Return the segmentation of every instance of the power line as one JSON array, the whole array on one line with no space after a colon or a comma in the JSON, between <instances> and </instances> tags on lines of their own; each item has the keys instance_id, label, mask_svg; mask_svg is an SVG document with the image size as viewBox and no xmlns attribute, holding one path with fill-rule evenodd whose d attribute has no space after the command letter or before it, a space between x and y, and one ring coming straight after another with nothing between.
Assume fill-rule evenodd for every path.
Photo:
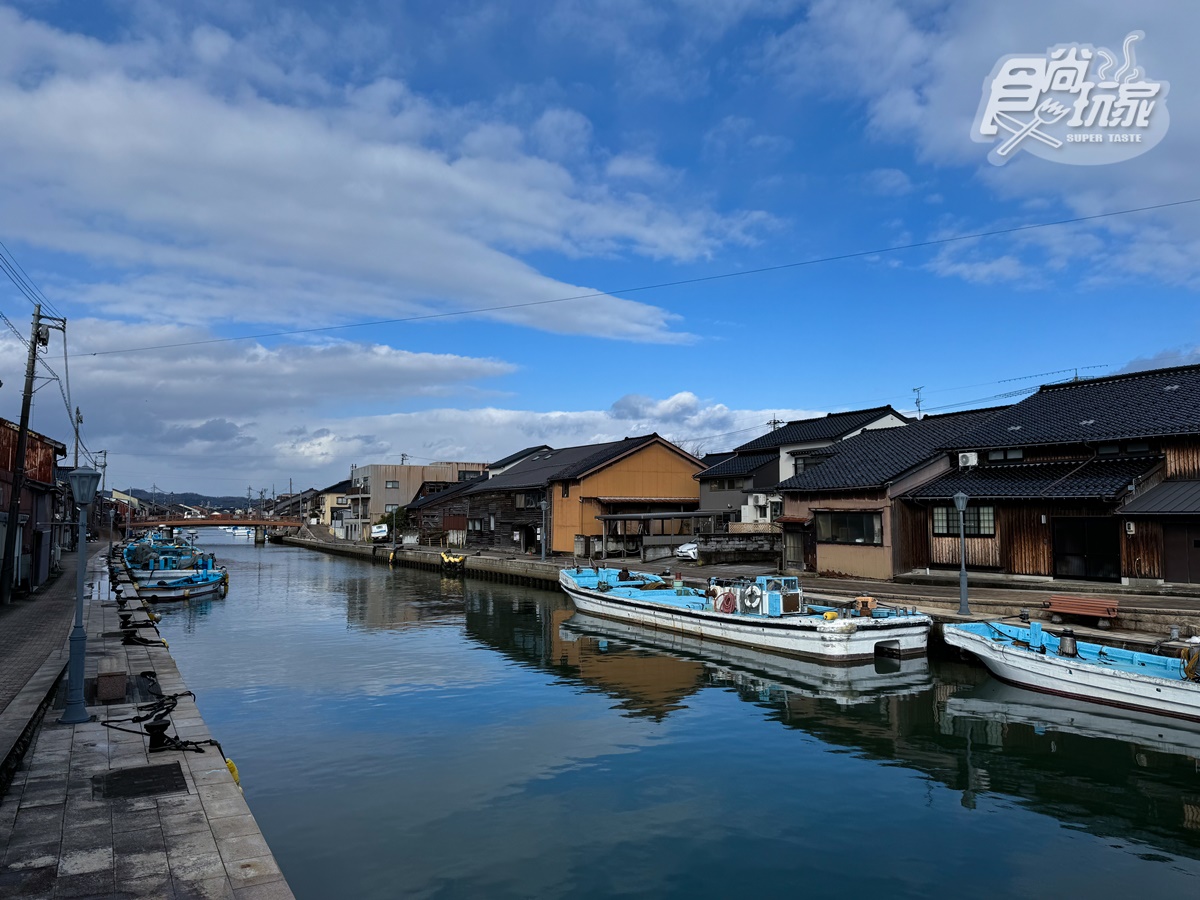
<instances>
[{"instance_id":1,"label":"power line","mask_svg":"<svg viewBox=\"0 0 1200 900\"><path fill-rule=\"evenodd\" d=\"M12 280L15 274L10 271L10 267L14 267L20 274L22 282L28 286L28 292L14 279L24 294L36 304L40 303L57 317L61 317L57 310L20 264L14 255L4 243L0 240L0 248L4 251L0 253L0 261L4 261L6 271ZM29 291L33 294L33 298L29 297Z\"/></svg>"},{"instance_id":2,"label":"power line","mask_svg":"<svg viewBox=\"0 0 1200 900\"><path fill-rule=\"evenodd\" d=\"M549 299L354 323L222 338L217 338L93 352L86 355L97 356L182 348L267 338L293 336L474 315L482 313L506 311L704 283L908 250L938 246L973 240L1181 206L1200 202L1199 197L1189 199L1045 222L1029 224L827 256L793 262L606 291L600 291Z\"/></svg>"}]
</instances>

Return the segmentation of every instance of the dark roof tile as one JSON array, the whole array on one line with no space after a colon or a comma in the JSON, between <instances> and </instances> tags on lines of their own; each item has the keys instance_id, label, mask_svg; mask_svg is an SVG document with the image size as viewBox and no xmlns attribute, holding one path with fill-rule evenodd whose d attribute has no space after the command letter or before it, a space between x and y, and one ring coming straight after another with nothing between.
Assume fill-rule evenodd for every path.
<instances>
[{"instance_id":1,"label":"dark roof tile","mask_svg":"<svg viewBox=\"0 0 1200 900\"><path fill-rule=\"evenodd\" d=\"M1111 500L1121 497L1132 482L1159 464L1160 458L1135 458L1105 459L1094 458L1082 464L1076 461L996 465L954 470L906 494L911 499L948 499L960 491L975 499L1096 499Z\"/></svg>"},{"instance_id":2,"label":"dark roof tile","mask_svg":"<svg viewBox=\"0 0 1200 900\"><path fill-rule=\"evenodd\" d=\"M547 445L537 445L539 446L529 447L489 464L489 468L496 469L508 466L537 452L552 449Z\"/></svg>"},{"instance_id":3,"label":"dark roof tile","mask_svg":"<svg viewBox=\"0 0 1200 900\"><path fill-rule=\"evenodd\" d=\"M788 444L838 439L890 414L902 419L906 418L889 405L870 409L831 413L821 417L791 421L777 429L735 448L738 453L775 448Z\"/></svg>"},{"instance_id":4,"label":"dark roof tile","mask_svg":"<svg viewBox=\"0 0 1200 900\"><path fill-rule=\"evenodd\" d=\"M777 490L810 493L877 487L887 484L916 466L943 453L939 448L953 440L954 436L974 427L998 413L994 408L926 417L899 427L867 430L827 448L831 454L826 461L782 482Z\"/></svg>"},{"instance_id":5,"label":"dark roof tile","mask_svg":"<svg viewBox=\"0 0 1200 900\"><path fill-rule=\"evenodd\" d=\"M748 475L764 465L779 460L778 452L748 453L735 455L697 474L695 478L726 477L734 477Z\"/></svg>"},{"instance_id":6,"label":"dark roof tile","mask_svg":"<svg viewBox=\"0 0 1200 900\"><path fill-rule=\"evenodd\" d=\"M1063 443L1092 443L1200 433L1200 365L1154 370L1060 384L1042 386L1038 391L961 437L953 447L981 448Z\"/></svg>"}]
</instances>

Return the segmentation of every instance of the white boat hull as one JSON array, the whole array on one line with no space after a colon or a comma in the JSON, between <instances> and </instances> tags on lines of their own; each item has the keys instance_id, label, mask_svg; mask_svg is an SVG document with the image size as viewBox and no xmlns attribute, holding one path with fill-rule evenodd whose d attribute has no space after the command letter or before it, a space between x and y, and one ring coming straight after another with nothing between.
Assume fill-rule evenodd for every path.
<instances>
[{"instance_id":1,"label":"white boat hull","mask_svg":"<svg viewBox=\"0 0 1200 900\"><path fill-rule=\"evenodd\" d=\"M175 569L156 569L148 570L133 568L129 568L128 572L133 580L140 584L153 584L159 581L169 581L202 575L212 571L212 569L197 569L193 568Z\"/></svg>"},{"instance_id":2,"label":"white boat hull","mask_svg":"<svg viewBox=\"0 0 1200 900\"><path fill-rule=\"evenodd\" d=\"M580 587L563 572L559 582L578 610L594 616L633 623L648 629L677 632L708 640L758 648L793 656L818 658L835 662L854 662L874 659L878 655L904 658L925 655L930 620L923 616L886 618L850 617L827 620L796 616L774 618L720 613L706 610L695 610L615 596Z\"/></svg>"},{"instance_id":3,"label":"white boat hull","mask_svg":"<svg viewBox=\"0 0 1200 900\"><path fill-rule=\"evenodd\" d=\"M944 635L946 643L974 654L997 678L1031 690L1081 699L1089 702L1196 721L1200 721L1200 684L1183 680L1136 674L1094 665L1081 664L1075 659L1048 654L1037 654L947 626Z\"/></svg>"}]
</instances>

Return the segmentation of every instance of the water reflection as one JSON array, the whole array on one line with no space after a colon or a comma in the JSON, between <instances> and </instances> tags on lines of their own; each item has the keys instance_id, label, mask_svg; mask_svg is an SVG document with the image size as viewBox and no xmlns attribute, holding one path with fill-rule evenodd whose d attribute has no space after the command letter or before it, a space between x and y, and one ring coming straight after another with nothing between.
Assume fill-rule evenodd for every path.
<instances>
[{"instance_id":1,"label":"water reflection","mask_svg":"<svg viewBox=\"0 0 1200 900\"><path fill-rule=\"evenodd\" d=\"M960 794L963 805L974 809L981 794L1005 795L1088 832L1154 843L1171 853L1200 857L1200 725L1120 711L1027 691L998 682L978 666L944 659L891 661L852 666L832 666L693 639L572 612L568 602L496 604L493 591L483 587L466 605L467 632L500 652L617 699L624 714L663 719L683 709L706 686L731 690L769 719L861 756L918 770Z\"/></svg>"},{"instance_id":2,"label":"water reflection","mask_svg":"<svg viewBox=\"0 0 1200 900\"><path fill-rule=\"evenodd\" d=\"M808 896L928 896L951 888L958 896L1110 894L1119 889L1182 893L1199 878L1197 739L1185 725L1144 722L998 686L981 668L946 659L832 668L576 616L564 594L399 570L282 547L242 546L217 549L232 575L226 600L165 608L164 632L210 727L237 759L252 808L298 896L598 896L624 892L670 896L735 895L752 883L767 893L802 890Z\"/></svg>"}]
</instances>

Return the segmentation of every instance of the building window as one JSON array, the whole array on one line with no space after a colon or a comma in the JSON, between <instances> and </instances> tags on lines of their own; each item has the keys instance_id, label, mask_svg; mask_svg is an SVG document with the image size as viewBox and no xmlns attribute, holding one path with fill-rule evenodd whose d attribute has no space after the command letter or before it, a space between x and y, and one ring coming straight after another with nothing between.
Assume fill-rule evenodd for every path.
<instances>
[{"instance_id":1,"label":"building window","mask_svg":"<svg viewBox=\"0 0 1200 900\"><path fill-rule=\"evenodd\" d=\"M1023 460L1023 448L1010 448L1005 450L1000 449L988 451L987 458L990 462L1009 460Z\"/></svg>"},{"instance_id":2,"label":"building window","mask_svg":"<svg viewBox=\"0 0 1200 900\"><path fill-rule=\"evenodd\" d=\"M1126 448L1127 452L1131 454L1137 454L1148 453L1150 449L1149 442L1130 442Z\"/></svg>"},{"instance_id":3,"label":"building window","mask_svg":"<svg viewBox=\"0 0 1200 900\"><path fill-rule=\"evenodd\" d=\"M482 475L482 472L478 470L460 470L458 473L458 481L461 482L472 480Z\"/></svg>"},{"instance_id":4,"label":"building window","mask_svg":"<svg viewBox=\"0 0 1200 900\"><path fill-rule=\"evenodd\" d=\"M338 496L337 499L337 505L349 505L349 498L345 496Z\"/></svg>"},{"instance_id":5,"label":"building window","mask_svg":"<svg viewBox=\"0 0 1200 900\"><path fill-rule=\"evenodd\" d=\"M995 523L994 506L968 506L964 513L964 531L966 536L993 537L995 533ZM956 507L934 507L933 514L933 532L935 536L955 536L959 535L958 522L958 513Z\"/></svg>"},{"instance_id":6,"label":"building window","mask_svg":"<svg viewBox=\"0 0 1200 900\"><path fill-rule=\"evenodd\" d=\"M882 514L877 512L819 512L814 514L818 542L829 543L871 545L882 545Z\"/></svg>"},{"instance_id":7,"label":"building window","mask_svg":"<svg viewBox=\"0 0 1200 900\"><path fill-rule=\"evenodd\" d=\"M478 518L468 519L468 531L482 531L484 526L484 520Z\"/></svg>"},{"instance_id":8,"label":"building window","mask_svg":"<svg viewBox=\"0 0 1200 900\"><path fill-rule=\"evenodd\" d=\"M385 482L385 489L399 489L399 480L389 480Z\"/></svg>"},{"instance_id":9,"label":"building window","mask_svg":"<svg viewBox=\"0 0 1200 900\"><path fill-rule=\"evenodd\" d=\"M773 521L781 515L782 511L782 501L771 501L769 507L770 519Z\"/></svg>"},{"instance_id":10,"label":"building window","mask_svg":"<svg viewBox=\"0 0 1200 900\"><path fill-rule=\"evenodd\" d=\"M1108 444L1106 445L1100 445L1097 451L1099 455L1117 455L1120 451L1119 445L1113 444Z\"/></svg>"},{"instance_id":11,"label":"building window","mask_svg":"<svg viewBox=\"0 0 1200 900\"><path fill-rule=\"evenodd\" d=\"M712 492L741 490L745 482L745 478L718 478L712 479L709 483L709 490Z\"/></svg>"},{"instance_id":12,"label":"building window","mask_svg":"<svg viewBox=\"0 0 1200 900\"><path fill-rule=\"evenodd\" d=\"M561 496L565 498L569 497L570 489L569 482L563 481L561 489Z\"/></svg>"},{"instance_id":13,"label":"building window","mask_svg":"<svg viewBox=\"0 0 1200 900\"><path fill-rule=\"evenodd\" d=\"M391 513L395 511L399 508L399 504L385 504L385 513Z\"/></svg>"}]
</instances>

